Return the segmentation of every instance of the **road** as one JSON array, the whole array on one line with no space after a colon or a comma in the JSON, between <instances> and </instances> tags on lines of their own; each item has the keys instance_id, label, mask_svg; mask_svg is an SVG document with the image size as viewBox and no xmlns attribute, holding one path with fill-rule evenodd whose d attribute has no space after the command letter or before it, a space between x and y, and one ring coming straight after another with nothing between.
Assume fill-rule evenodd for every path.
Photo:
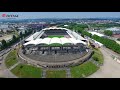
<instances>
[{"instance_id":1,"label":"road","mask_svg":"<svg viewBox=\"0 0 120 90\"><path fill-rule=\"evenodd\" d=\"M112 52L112 51L103 47L100 49L103 54L104 60L104 62L103 66L101 66L99 70L87 78L120 78L120 64L114 60L113 59L111 55L113 55L117 56L119 55Z\"/></svg>"}]
</instances>

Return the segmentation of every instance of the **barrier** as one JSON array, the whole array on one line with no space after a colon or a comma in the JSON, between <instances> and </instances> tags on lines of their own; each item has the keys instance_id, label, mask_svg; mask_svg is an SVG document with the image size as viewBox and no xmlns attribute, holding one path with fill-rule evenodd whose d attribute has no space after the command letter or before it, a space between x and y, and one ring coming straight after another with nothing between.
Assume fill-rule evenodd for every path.
<instances>
[{"instance_id":1,"label":"barrier","mask_svg":"<svg viewBox=\"0 0 120 90\"><path fill-rule=\"evenodd\" d=\"M20 59L27 63L28 64L29 64L41 67L46 68L62 68L74 66L79 65L83 63L88 60L90 60L88 59L92 56L93 52L92 50L89 50L87 54L84 56L78 59L73 60L69 61L64 62L66 61L58 62L51 62L37 61L27 57L22 53L21 48L18 53Z\"/></svg>"}]
</instances>

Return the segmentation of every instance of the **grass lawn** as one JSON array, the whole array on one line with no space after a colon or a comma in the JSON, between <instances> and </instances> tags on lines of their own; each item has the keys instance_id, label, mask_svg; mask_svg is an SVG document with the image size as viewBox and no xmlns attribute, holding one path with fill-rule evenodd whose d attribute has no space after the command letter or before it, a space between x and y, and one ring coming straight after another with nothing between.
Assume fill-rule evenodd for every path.
<instances>
[{"instance_id":1,"label":"grass lawn","mask_svg":"<svg viewBox=\"0 0 120 90\"><path fill-rule=\"evenodd\" d=\"M81 78L86 77L97 71L99 68L100 67L98 67L91 62L87 61L89 62L84 63L81 65L73 67L71 67L71 74L72 78Z\"/></svg>"},{"instance_id":2,"label":"grass lawn","mask_svg":"<svg viewBox=\"0 0 120 90\"><path fill-rule=\"evenodd\" d=\"M94 54L93 54L92 58L99 62L101 64L103 64L103 59L104 61L103 55L99 49L92 49L94 50Z\"/></svg>"},{"instance_id":3,"label":"grass lawn","mask_svg":"<svg viewBox=\"0 0 120 90\"><path fill-rule=\"evenodd\" d=\"M46 73L46 77L49 78L66 78L66 71L64 70L47 70Z\"/></svg>"},{"instance_id":4,"label":"grass lawn","mask_svg":"<svg viewBox=\"0 0 120 90\"><path fill-rule=\"evenodd\" d=\"M8 68L9 68L18 62L17 57L17 52L18 51L14 50L10 52L6 58L5 63L7 67Z\"/></svg>"},{"instance_id":5,"label":"grass lawn","mask_svg":"<svg viewBox=\"0 0 120 90\"><path fill-rule=\"evenodd\" d=\"M65 36L59 35L51 35L47 37L52 38L56 37L61 38Z\"/></svg>"},{"instance_id":6,"label":"grass lawn","mask_svg":"<svg viewBox=\"0 0 120 90\"><path fill-rule=\"evenodd\" d=\"M42 74L41 76L42 72L41 68L36 67L29 65L19 64L19 65L15 67L15 68L11 70L12 73L21 78L41 78Z\"/></svg>"}]
</instances>

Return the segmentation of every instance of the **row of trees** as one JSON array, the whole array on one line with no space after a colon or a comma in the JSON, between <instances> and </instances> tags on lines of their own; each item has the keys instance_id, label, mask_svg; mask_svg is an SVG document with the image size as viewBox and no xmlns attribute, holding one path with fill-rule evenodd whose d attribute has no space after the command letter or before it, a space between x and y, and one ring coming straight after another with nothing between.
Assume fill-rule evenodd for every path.
<instances>
[{"instance_id":1,"label":"row of trees","mask_svg":"<svg viewBox=\"0 0 120 90\"><path fill-rule=\"evenodd\" d=\"M81 27L81 25L74 25L76 24L73 25L69 27L68 28L72 30L76 30L80 33L81 33L82 36L87 36L101 43L107 47L108 48L120 54L120 45L113 40L107 38L96 36L98 35L93 35L92 37L92 34L84 30L86 27ZM109 35L111 35L111 32L105 32Z\"/></svg>"},{"instance_id":2,"label":"row of trees","mask_svg":"<svg viewBox=\"0 0 120 90\"><path fill-rule=\"evenodd\" d=\"M116 23L108 23L110 24L106 23L108 24L90 24L91 27L96 27L103 28L101 27L105 28L104 27L108 28L113 27L119 27L120 25L120 24Z\"/></svg>"},{"instance_id":3,"label":"row of trees","mask_svg":"<svg viewBox=\"0 0 120 90\"><path fill-rule=\"evenodd\" d=\"M68 28L72 30L77 30L78 33L82 33L81 34L84 38L84 35L91 37L92 37L92 34L88 32L85 30L84 29L89 27L85 24L73 24L68 27Z\"/></svg>"},{"instance_id":4,"label":"row of trees","mask_svg":"<svg viewBox=\"0 0 120 90\"><path fill-rule=\"evenodd\" d=\"M92 38L97 41L101 43L107 47L108 48L120 54L120 45L113 40L107 38L96 36L98 35L93 35Z\"/></svg>"},{"instance_id":5,"label":"row of trees","mask_svg":"<svg viewBox=\"0 0 120 90\"><path fill-rule=\"evenodd\" d=\"M104 34L108 36L112 36L113 32L109 30L104 30Z\"/></svg>"},{"instance_id":6,"label":"row of trees","mask_svg":"<svg viewBox=\"0 0 120 90\"><path fill-rule=\"evenodd\" d=\"M14 34L11 40L7 42L4 40L1 41L2 44L0 48L2 50L20 41L20 37L22 40L22 38L27 36L31 34L32 32L32 30L28 30L30 31L25 31L24 35L21 31L20 33L18 37L17 38Z\"/></svg>"}]
</instances>

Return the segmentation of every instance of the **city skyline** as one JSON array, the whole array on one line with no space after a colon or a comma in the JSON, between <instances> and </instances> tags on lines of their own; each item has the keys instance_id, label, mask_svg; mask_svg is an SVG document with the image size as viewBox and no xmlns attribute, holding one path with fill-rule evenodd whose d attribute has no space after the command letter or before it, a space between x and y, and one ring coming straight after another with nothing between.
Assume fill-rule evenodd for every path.
<instances>
[{"instance_id":1,"label":"city skyline","mask_svg":"<svg viewBox=\"0 0 120 90\"><path fill-rule=\"evenodd\" d=\"M33 19L48 18L114 18L118 17L119 19L120 15L120 12L0 12L0 19L8 19L6 17L2 17L2 14L11 15L17 15L19 16L15 19Z\"/></svg>"}]
</instances>

